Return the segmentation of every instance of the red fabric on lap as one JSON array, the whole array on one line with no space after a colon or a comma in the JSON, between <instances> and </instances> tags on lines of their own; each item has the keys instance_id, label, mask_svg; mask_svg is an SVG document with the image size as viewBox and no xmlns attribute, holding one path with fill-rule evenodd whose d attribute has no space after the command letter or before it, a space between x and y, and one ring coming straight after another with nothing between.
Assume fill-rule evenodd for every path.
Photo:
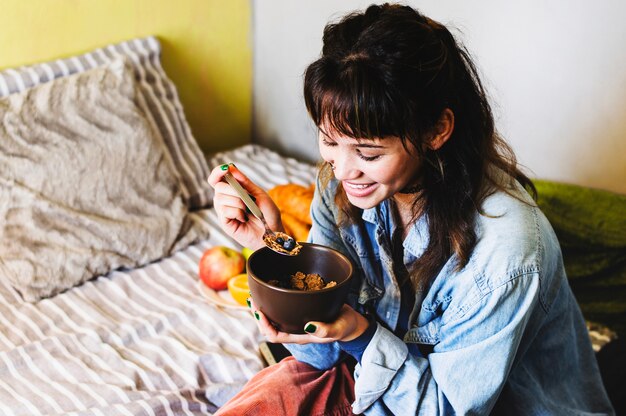
<instances>
[{"instance_id":1,"label":"red fabric on lap","mask_svg":"<svg viewBox=\"0 0 626 416\"><path fill-rule=\"evenodd\" d=\"M299 362L292 357L287 357L280 362L261 371L252 378L239 393L215 413L216 416L288 415L327 416L336 416L353 415L350 404L354 401L354 381L351 367L345 361L326 371L318 370L304 363Z\"/></svg>"}]
</instances>

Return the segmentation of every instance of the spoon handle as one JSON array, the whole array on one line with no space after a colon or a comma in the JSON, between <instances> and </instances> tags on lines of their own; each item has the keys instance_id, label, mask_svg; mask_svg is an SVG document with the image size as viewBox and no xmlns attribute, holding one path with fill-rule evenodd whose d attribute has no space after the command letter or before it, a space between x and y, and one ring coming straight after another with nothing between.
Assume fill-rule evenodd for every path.
<instances>
[{"instance_id":1,"label":"spoon handle","mask_svg":"<svg viewBox=\"0 0 626 416\"><path fill-rule=\"evenodd\" d=\"M265 220L263 214L257 205L252 199L248 193L231 174L227 172L224 176L224 178L228 184L230 184L235 190L237 192L244 203L252 213L254 215L265 224Z\"/></svg>"}]
</instances>

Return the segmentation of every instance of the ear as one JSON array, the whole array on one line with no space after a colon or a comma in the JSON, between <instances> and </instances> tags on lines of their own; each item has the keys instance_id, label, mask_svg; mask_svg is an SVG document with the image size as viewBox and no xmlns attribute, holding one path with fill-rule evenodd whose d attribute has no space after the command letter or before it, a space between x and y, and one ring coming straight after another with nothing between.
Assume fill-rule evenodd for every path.
<instances>
[{"instance_id":1,"label":"ear","mask_svg":"<svg viewBox=\"0 0 626 416\"><path fill-rule=\"evenodd\" d=\"M427 146L430 150L437 150L446 143L451 136L454 129L454 114L451 109L445 108L442 112L437 123L436 123L433 136Z\"/></svg>"}]
</instances>

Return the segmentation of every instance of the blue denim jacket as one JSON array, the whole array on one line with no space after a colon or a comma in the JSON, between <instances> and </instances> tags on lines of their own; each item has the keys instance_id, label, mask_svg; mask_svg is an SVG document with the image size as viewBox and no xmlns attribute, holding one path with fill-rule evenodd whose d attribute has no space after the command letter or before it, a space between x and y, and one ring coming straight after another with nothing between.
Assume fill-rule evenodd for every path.
<instances>
[{"instance_id":1,"label":"blue denim jacket","mask_svg":"<svg viewBox=\"0 0 626 416\"><path fill-rule=\"evenodd\" d=\"M339 228L337 224L337 208L333 201L338 182L334 181L324 190L318 184L311 211L313 220L309 241L333 247L350 257L359 273L348 302L359 311L375 311L379 325L355 370L355 393L354 412L368 415L453 414L585 415L592 414L614 414L603 385L582 316L566 279L559 244L550 224L521 186L513 190L526 204L502 191L486 198L483 208L488 216L478 215L476 227L478 242L467 265L459 272L454 270L455 258L449 260L427 288L417 291L415 306L409 318L409 330L402 340L392 333L398 323L400 307L400 290L394 275L390 243L395 224L389 200L362 212L362 223ZM337 343L327 344L286 345L297 359L320 369L330 368L339 360L342 353ZM424 252L428 241L427 223L423 216L410 230L404 242L404 263L409 265ZM410 355L407 343L416 343L424 353Z\"/></svg>"}]
</instances>

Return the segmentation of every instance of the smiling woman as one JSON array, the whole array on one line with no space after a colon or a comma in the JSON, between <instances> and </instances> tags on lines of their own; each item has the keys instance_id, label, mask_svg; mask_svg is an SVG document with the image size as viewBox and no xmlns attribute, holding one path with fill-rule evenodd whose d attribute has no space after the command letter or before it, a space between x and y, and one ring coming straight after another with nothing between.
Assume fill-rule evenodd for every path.
<instances>
[{"instance_id":1,"label":"smiling woman","mask_svg":"<svg viewBox=\"0 0 626 416\"><path fill-rule=\"evenodd\" d=\"M303 334L291 334L274 326L253 298L251 304L260 329L270 342L283 342L294 356L255 376L218 414L259 414L271 411L312 414L311 403L325 407L319 414L345 414L348 400L355 414L538 414L613 413L602 383L585 324L563 271L561 250L553 229L532 198L535 188L518 166L511 150L496 132L491 108L471 56L444 26L408 6L384 4L346 15L342 20L325 26L322 55L305 70L304 97L310 117L320 130L318 143L323 162L311 207L312 225L308 241L332 248L348 256L356 267L351 292L338 317L334 321L311 320L303 325ZM255 233L253 222L240 220L242 207L232 200L232 190L220 184L219 167L211 173L216 206L223 207L219 225L242 244ZM282 226L276 205L252 182L246 179L241 184L256 197L278 231ZM260 392L281 382L281 388L268 395Z\"/></svg>"}]
</instances>

